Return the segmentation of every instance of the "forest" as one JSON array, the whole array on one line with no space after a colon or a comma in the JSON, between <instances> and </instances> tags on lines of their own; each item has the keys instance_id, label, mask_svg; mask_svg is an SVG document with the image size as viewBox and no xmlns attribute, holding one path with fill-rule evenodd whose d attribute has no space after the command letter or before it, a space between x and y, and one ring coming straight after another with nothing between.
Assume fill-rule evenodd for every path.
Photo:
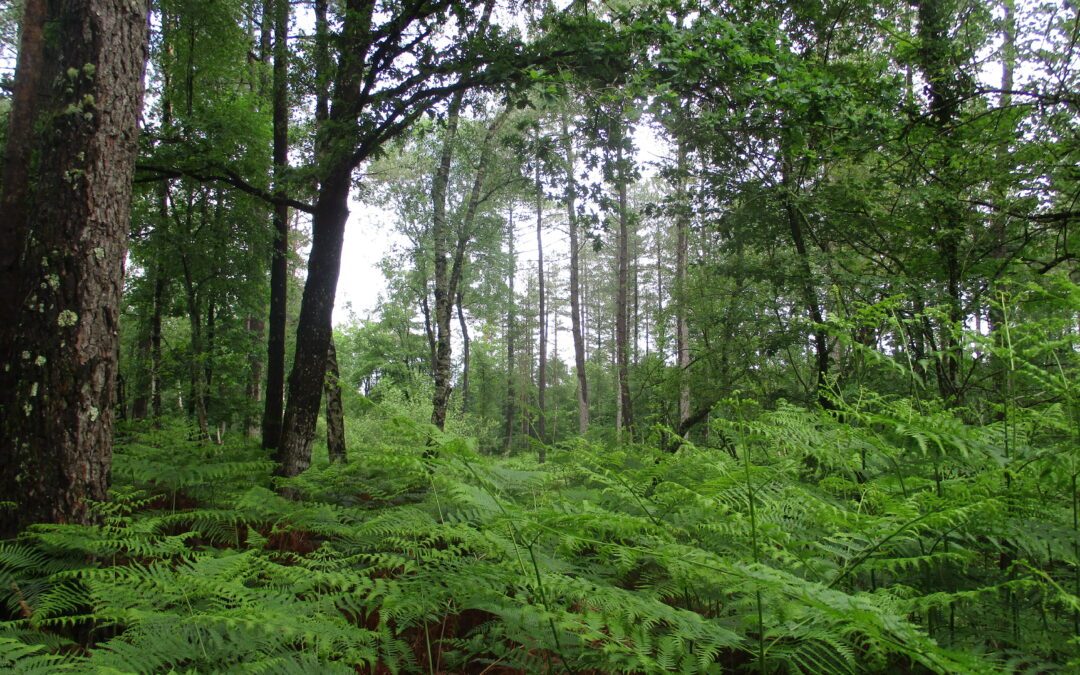
<instances>
[{"instance_id":1,"label":"forest","mask_svg":"<svg viewBox=\"0 0 1080 675\"><path fill-rule=\"evenodd\" d=\"M0 672L22 673L842 673L1080 673L1080 362L1080 16L1070 0L13 0L0 6ZM350 254L345 239L371 249L377 237L392 243L375 269ZM341 300L367 292L378 301L358 311Z\"/></svg>"}]
</instances>

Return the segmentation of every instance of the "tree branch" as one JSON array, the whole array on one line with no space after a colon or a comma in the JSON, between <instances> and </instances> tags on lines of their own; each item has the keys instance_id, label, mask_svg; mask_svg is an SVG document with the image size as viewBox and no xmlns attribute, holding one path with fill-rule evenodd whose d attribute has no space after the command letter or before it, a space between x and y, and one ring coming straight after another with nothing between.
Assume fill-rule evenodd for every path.
<instances>
[{"instance_id":1,"label":"tree branch","mask_svg":"<svg viewBox=\"0 0 1080 675\"><path fill-rule=\"evenodd\" d=\"M273 193L249 183L232 170L222 167L205 171L148 164L137 164L136 171L148 174L135 177L135 183L146 183L178 178L189 178L206 183L215 182L224 184L273 205L284 205L311 214L316 209L313 205Z\"/></svg>"}]
</instances>

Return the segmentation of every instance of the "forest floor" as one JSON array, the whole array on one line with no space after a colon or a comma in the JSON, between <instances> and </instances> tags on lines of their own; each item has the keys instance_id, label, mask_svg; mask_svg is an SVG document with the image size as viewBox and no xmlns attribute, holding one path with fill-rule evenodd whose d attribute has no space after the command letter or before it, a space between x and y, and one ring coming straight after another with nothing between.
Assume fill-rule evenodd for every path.
<instances>
[{"instance_id":1,"label":"forest floor","mask_svg":"<svg viewBox=\"0 0 1080 675\"><path fill-rule=\"evenodd\" d=\"M185 427L124 429L114 461L114 500L100 506L102 526L38 526L0 548L0 583L7 605L0 626L0 669L12 672L212 672L635 673L744 671L761 673L1050 672L1076 666L1074 573L1066 507L1030 493L1017 476L1006 494L986 429L942 426L933 420L887 425L891 407L865 428L788 407L715 430L727 449L684 446L673 454L649 446L571 442L548 449L548 462L482 455L469 440L442 434L396 415L383 415L352 436L348 464L321 462L289 482L271 478L272 464L255 444L237 437L220 446L191 440Z\"/></svg>"}]
</instances>

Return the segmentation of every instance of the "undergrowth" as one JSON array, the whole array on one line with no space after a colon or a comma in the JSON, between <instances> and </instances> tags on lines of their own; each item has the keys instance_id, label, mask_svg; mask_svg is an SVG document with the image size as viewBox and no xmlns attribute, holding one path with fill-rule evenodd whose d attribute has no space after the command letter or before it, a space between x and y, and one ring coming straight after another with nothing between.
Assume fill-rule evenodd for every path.
<instances>
[{"instance_id":1,"label":"undergrowth","mask_svg":"<svg viewBox=\"0 0 1080 675\"><path fill-rule=\"evenodd\" d=\"M354 441L350 464L320 464L285 485L298 499L280 497L264 452L238 439L219 447L188 441L185 428L131 428L116 451L113 500L99 506L100 526L39 525L0 547L0 579L6 616L0 624L0 670L25 673L294 672L638 673L743 671L764 673L1051 672L1080 667L1077 654L1076 448L1061 410L1013 420L1011 427L965 425L954 414L908 400L866 397L836 413L812 413L785 406L765 412L734 400L714 417L712 449L685 444L673 455L646 445L603 447L581 440L549 450L549 463L482 456L467 439L443 435L394 414L369 413L367 443Z\"/></svg>"}]
</instances>

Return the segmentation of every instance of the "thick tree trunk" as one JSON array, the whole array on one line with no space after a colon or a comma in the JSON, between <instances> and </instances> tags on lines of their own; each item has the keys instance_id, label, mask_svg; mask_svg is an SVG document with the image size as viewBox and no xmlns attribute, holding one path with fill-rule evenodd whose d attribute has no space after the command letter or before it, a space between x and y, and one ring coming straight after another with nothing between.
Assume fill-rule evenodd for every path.
<instances>
[{"instance_id":1,"label":"thick tree trunk","mask_svg":"<svg viewBox=\"0 0 1080 675\"><path fill-rule=\"evenodd\" d=\"M621 118L617 123L619 127L617 156L618 206L619 233L618 250L618 278L616 304L616 342L619 407L621 426L632 433L633 422L632 407L629 383L629 366L628 293L630 218L627 195L629 181L624 148L622 146L625 130L624 122Z\"/></svg>"},{"instance_id":2,"label":"thick tree trunk","mask_svg":"<svg viewBox=\"0 0 1080 675\"><path fill-rule=\"evenodd\" d=\"M342 128L351 128L362 106L361 87L365 53L361 50L342 50L336 72L333 101L328 113L327 124L318 125L315 146L321 170L318 198L312 216L312 242L308 260L308 270L298 319L295 354L288 382L289 397L284 416L281 439L275 457L279 464L278 473L284 476L296 476L310 466L311 452L323 390L326 364L332 332L332 316L339 272L353 168L363 159L350 145L335 141L331 134ZM354 0L345 3L342 38L346 44L368 45L373 6Z\"/></svg>"},{"instance_id":3,"label":"thick tree trunk","mask_svg":"<svg viewBox=\"0 0 1080 675\"><path fill-rule=\"evenodd\" d=\"M328 351L327 362L327 374L325 382L326 398L326 422L328 455L331 462L340 462L344 463L347 459L345 439L345 431L342 396L339 371L334 342L331 338Z\"/></svg>"},{"instance_id":4,"label":"thick tree trunk","mask_svg":"<svg viewBox=\"0 0 1080 675\"><path fill-rule=\"evenodd\" d=\"M308 263L308 270L298 322L296 351L288 385L289 397L285 412L281 439L276 457L281 475L294 477L310 466L311 451L322 394L327 358L332 330L332 316L339 272L345 225L348 217L348 202L352 166L340 164L329 171L320 189L320 195L312 220L312 245Z\"/></svg>"},{"instance_id":5,"label":"thick tree trunk","mask_svg":"<svg viewBox=\"0 0 1080 675\"><path fill-rule=\"evenodd\" d=\"M577 191L574 171L575 155L565 113L561 119L561 140L565 156L567 188L565 197L566 201L569 232L570 257L569 282L572 339L573 343L577 384L578 432L583 435L587 432L589 424L588 391L585 361L585 344L582 328L582 311L580 273L580 249L576 203Z\"/></svg>"},{"instance_id":6,"label":"thick tree trunk","mask_svg":"<svg viewBox=\"0 0 1080 675\"><path fill-rule=\"evenodd\" d=\"M7 271L19 280L12 296L17 300L0 331L0 361L8 365L0 375L0 491L17 508L0 510L0 538L11 536L20 528L34 522L71 523L90 521L89 501L106 499L111 461L119 313L129 222L131 187L146 54L148 3L113 0L49 1L42 6L32 0L23 27L31 36L49 26L39 57L33 46L20 64L16 88L27 87L26 98L16 98L11 118L28 122L29 136L8 135L20 149L6 156L9 162L35 154L38 162L26 172L26 189L5 189L4 220L5 254L14 253Z\"/></svg>"},{"instance_id":7,"label":"thick tree trunk","mask_svg":"<svg viewBox=\"0 0 1080 675\"><path fill-rule=\"evenodd\" d=\"M267 337L267 382L262 427L262 448L273 450L279 448L283 421L289 237L288 206L278 203L273 208L274 241L271 258L269 311ZM272 15L274 27L273 70L273 156L275 192L280 197L286 196L284 182L288 164L288 57L287 34L290 10L288 0L265 0L264 12Z\"/></svg>"},{"instance_id":8,"label":"thick tree trunk","mask_svg":"<svg viewBox=\"0 0 1080 675\"><path fill-rule=\"evenodd\" d=\"M675 303L676 307L676 343L679 389L679 430L688 429L687 423L691 416L690 404L689 369L691 361L689 343L689 328L687 316L688 299L687 278L690 213L690 205L686 187L688 167L686 143L680 140L677 151L678 187L677 210L675 219L676 235Z\"/></svg>"},{"instance_id":9,"label":"thick tree trunk","mask_svg":"<svg viewBox=\"0 0 1080 675\"><path fill-rule=\"evenodd\" d=\"M542 229L543 229L543 192L541 178L539 157L537 157L535 170L536 212L536 235L538 260L537 265L538 299L538 345L539 357L537 383L538 387L537 410L538 414L537 429L537 437L540 442L538 459L541 464L546 461L546 399L547 377L547 322ZM537 131L537 142L540 135Z\"/></svg>"}]
</instances>

